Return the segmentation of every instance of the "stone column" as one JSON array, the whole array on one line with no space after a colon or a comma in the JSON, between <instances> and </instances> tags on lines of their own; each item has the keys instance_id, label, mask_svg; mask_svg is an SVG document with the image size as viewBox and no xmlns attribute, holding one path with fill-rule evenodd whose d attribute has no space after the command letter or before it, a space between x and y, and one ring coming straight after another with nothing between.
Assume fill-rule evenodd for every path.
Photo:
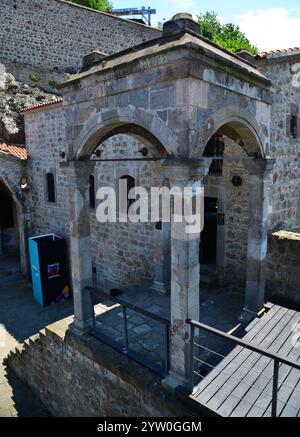
<instances>
[{"instance_id":1,"label":"stone column","mask_svg":"<svg viewBox=\"0 0 300 437\"><path fill-rule=\"evenodd\" d=\"M179 385L187 386L190 375L190 326L185 323L187 318L199 321L200 315L200 302L199 295L200 273L199 254L200 238L203 222L203 211L204 207L202 185L202 180L208 173L211 161L192 162L181 164L177 162L167 161L165 171L166 175L169 179L171 188L177 187L182 189L185 187L193 187L193 198L201 191L201 200L202 218L200 227L192 233L186 233L188 223L186 218L180 223L176 223L174 219L174 202L172 206L171 235L171 315L170 374L164 382L170 386L175 387Z\"/></svg>"},{"instance_id":2,"label":"stone column","mask_svg":"<svg viewBox=\"0 0 300 437\"><path fill-rule=\"evenodd\" d=\"M155 230L155 279L153 284L151 288L154 291L162 294L166 294L170 292L171 263L170 242L170 223L166 223L160 222L155 225L156 229Z\"/></svg>"},{"instance_id":3,"label":"stone column","mask_svg":"<svg viewBox=\"0 0 300 437\"><path fill-rule=\"evenodd\" d=\"M242 317L243 320L250 320L255 317L263 307L265 294L265 266L267 251L268 225L269 203L269 186L270 174L273 168L275 160L271 159L256 159L246 162L246 167L249 173L249 216L248 239L247 266L247 270L244 313Z\"/></svg>"},{"instance_id":4,"label":"stone column","mask_svg":"<svg viewBox=\"0 0 300 437\"><path fill-rule=\"evenodd\" d=\"M74 161L76 162L62 163L61 166L62 170L67 179L70 229L70 248L69 255L71 270L71 277L74 305L74 322L71 328L74 332L80 335L84 335L91 329L93 322L93 309L90 293L85 291L85 286L92 286L92 280L93 276L92 269L91 241L90 232L89 184L89 176L93 173L95 163L92 161Z\"/></svg>"}]
</instances>

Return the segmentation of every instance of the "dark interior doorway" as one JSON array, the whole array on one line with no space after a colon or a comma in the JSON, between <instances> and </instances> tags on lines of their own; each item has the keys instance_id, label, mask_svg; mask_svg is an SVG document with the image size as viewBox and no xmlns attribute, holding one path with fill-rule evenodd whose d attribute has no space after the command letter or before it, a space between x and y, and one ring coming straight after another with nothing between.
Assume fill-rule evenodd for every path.
<instances>
[{"instance_id":1,"label":"dark interior doorway","mask_svg":"<svg viewBox=\"0 0 300 437\"><path fill-rule=\"evenodd\" d=\"M201 234L200 253L200 264L216 264L217 252L217 236L218 214L218 198L205 197L204 202L204 228Z\"/></svg>"},{"instance_id":2,"label":"dark interior doorway","mask_svg":"<svg viewBox=\"0 0 300 437\"><path fill-rule=\"evenodd\" d=\"M18 242L16 220L16 214L13 200L9 192L5 188L0 186L0 255L13 254L18 251Z\"/></svg>"}]
</instances>

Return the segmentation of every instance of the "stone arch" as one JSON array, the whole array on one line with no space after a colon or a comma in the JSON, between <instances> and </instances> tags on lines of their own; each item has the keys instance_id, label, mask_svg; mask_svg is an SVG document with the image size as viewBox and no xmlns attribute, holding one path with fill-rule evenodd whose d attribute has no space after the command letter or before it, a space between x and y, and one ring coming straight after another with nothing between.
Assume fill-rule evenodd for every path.
<instances>
[{"instance_id":1,"label":"stone arch","mask_svg":"<svg viewBox=\"0 0 300 437\"><path fill-rule=\"evenodd\" d=\"M201 138L198 137L198 144L202 144L202 150L199 150L199 146L195 145L194 154L203 155L206 146L210 139L218 132L222 133L238 143L247 154L249 156L261 158L265 158L268 154L269 142L268 126L263 127L249 111L242 108L234 107L229 107L225 107L214 113L207 119L201 127L202 133Z\"/></svg>"},{"instance_id":2,"label":"stone arch","mask_svg":"<svg viewBox=\"0 0 300 437\"><path fill-rule=\"evenodd\" d=\"M126 134L134 136L145 143L151 149L154 156L166 156L174 150L179 149L175 134L171 131L160 117L152 114L141 109L130 109L132 108L118 109L119 108L102 111L91 116L80 133L75 144L74 150L75 160L82 160L89 159L94 150L102 143L109 138L115 135L122 134Z\"/></svg>"},{"instance_id":3,"label":"stone arch","mask_svg":"<svg viewBox=\"0 0 300 437\"><path fill-rule=\"evenodd\" d=\"M0 176L0 183L7 191L10 195L15 205L16 209L19 245L20 267L21 272L25 275L28 273L28 269L26 243L25 223L24 212L22 197L19 186L13 181L11 179L6 173L3 175L1 171Z\"/></svg>"}]
</instances>

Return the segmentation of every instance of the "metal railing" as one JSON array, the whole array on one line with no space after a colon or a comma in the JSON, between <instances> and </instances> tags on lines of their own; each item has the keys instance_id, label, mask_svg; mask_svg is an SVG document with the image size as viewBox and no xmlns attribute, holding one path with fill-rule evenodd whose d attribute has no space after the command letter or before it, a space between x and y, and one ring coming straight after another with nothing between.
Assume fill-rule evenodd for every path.
<instances>
[{"instance_id":1,"label":"metal railing","mask_svg":"<svg viewBox=\"0 0 300 437\"><path fill-rule=\"evenodd\" d=\"M190 319L185 320L191 326L190 351L190 388L193 392L195 385L195 381L196 375L198 378L205 379L202 375L194 369L194 364L195 360L199 363L210 367L212 371L216 367L200 359L196 356L195 347L198 347L203 349L222 358L226 358L227 357L201 345L195 341L195 331L196 329L216 336L256 353L273 360L272 400L271 404L272 406L271 413L272 417L277 417L278 392L279 374L280 365L283 364L295 369L300 370L300 364L289 360L275 353L272 353L258 346L256 346L249 342L206 325Z\"/></svg>"},{"instance_id":2,"label":"metal railing","mask_svg":"<svg viewBox=\"0 0 300 437\"><path fill-rule=\"evenodd\" d=\"M121 344L114 339L106 335L102 334L97 326L95 310L93 313L94 320L93 324L94 328L93 329L92 334L102 341L125 355L155 372L161 376L165 376L168 374L170 365L170 321L137 306L123 300L117 297L112 296L99 289L91 287L86 287L86 290L91 293L92 299L94 298L108 300L122 307L124 324L124 344ZM142 316L158 323L164 327L164 342L163 346L164 352L164 366L160 366L149 360L141 354L134 351L130 343L130 337L128 327L128 309Z\"/></svg>"}]
</instances>

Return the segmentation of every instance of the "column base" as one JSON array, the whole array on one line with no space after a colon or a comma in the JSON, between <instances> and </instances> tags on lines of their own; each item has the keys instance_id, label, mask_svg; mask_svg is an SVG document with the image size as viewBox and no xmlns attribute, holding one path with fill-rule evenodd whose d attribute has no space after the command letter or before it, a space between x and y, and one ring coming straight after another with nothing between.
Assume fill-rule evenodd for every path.
<instances>
[{"instance_id":1,"label":"column base","mask_svg":"<svg viewBox=\"0 0 300 437\"><path fill-rule=\"evenodd\" d=\"M94 326L93 319L90 319L84 322L82 322L78 320L75 319L73 323L69 326L69 330L76 335L80 337L82 337L87 335L90 333Z\"/></svg>"},{"instance_id":2,"label":"column base","mask_svg":"<svg viewBox=\"0 0 300 437\"><path fill-rule=\"evenodd\" d=\"M154 291L159 293L160 294L165 294L163 295L170 294L170 284L164 284L157 281L154 281L152 285L151 286L151 291Z\"/></svg>"},{"instance_id":3,"label":"column base","mask_svg":"<svg viewBox=\"0 0 300 437\"><path fill-rule=\"evenodd\" d=\"M175 388L182 387L187 388L188 386L189 385L187 380L171 372L162 382L162 384L165 388L169 390L174 391L177 389Z\"/></svg>"}]
</instances>

